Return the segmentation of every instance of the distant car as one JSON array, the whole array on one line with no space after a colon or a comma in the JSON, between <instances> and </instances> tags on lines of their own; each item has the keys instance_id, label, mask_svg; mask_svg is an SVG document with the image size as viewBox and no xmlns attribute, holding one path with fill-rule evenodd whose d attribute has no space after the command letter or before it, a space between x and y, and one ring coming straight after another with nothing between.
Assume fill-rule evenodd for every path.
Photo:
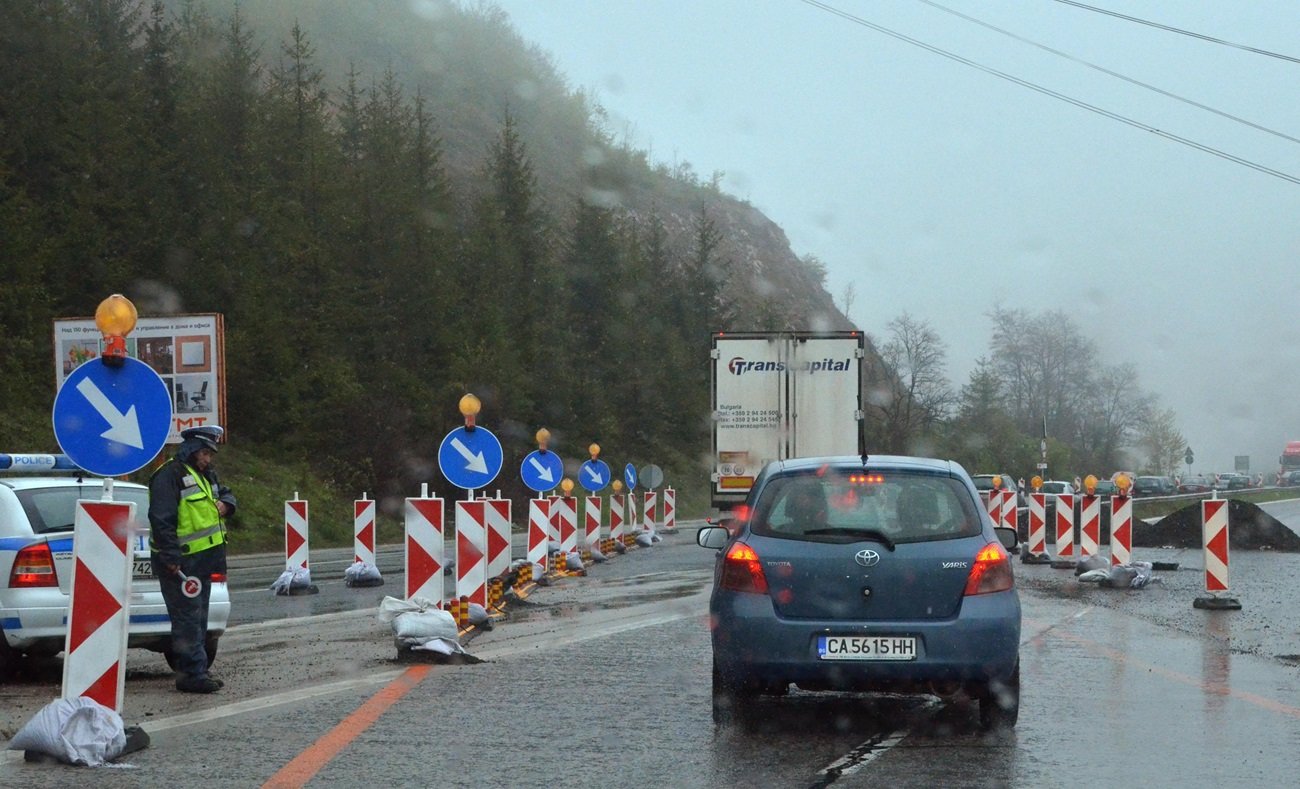
<instances>
[{"instance_id":1,"label":"distant car","mask_svg":"<svg viewBox=\"0 0 1300 789\"><path fill-rule=\"evenodd\" d=\"M73 569L73 528L77 499L99 500L103 494L103 481L79 471L45 472L12 476L0 470L0 676L15 667L21 656L52 657L65 649ZM136 503L137 529L127 645L162 652L170 664L172 657L170 622L157 580L153 576L147 544L148 487L127 482L115 482L113 489L114 500ZM215 657L219 639L226 628L230 607L227 583L213 578L206 649L210 660ZM72 462L63 455L22 455L21 458L46 458L72 469ZM0 460L12 465L12 456L0 455Z\"/></svg>"},{"instance_id":2,"label":"distant car","mask_svg":"<svg viewBox=\"0 0 1300 789\"><path fill-rule=\"evenodd\" d=\"M1282 475L1280 484L1284 486L1300 486L1300 470L1291 470Z\"/></svg>"},{"instance_id":3,"label":"distant car","mask_svg":"<svg viewBox=\"0 0 1300 789\"><path fill-rule=\"evenodd\" d=\"M1039 490L1040 493L1055 495L1068 494L1072 494L1076 492L1071 482L1050 480L1043 482Z\"/></svg>"},{"instance_id":4,"label":"distant car","mask_svg":"<svg viewBox=\"0 0 1300 789\"><path fill-rule=\"evenodd\" d=\"M1132 492L1135 497L1146 496L1158 496L1173 495L1178 492L1177 486L1171 478L1163 476L1148 476L1138 476L1133 482Z\"/></svg>"},{"instance_id":5,"label":"distant car","mask_svg":"<svg viewBox=\"0 0 1300 789\"><path fill-rule=\"evenodd\" d=\"M1253 482L1252 478L1244 474L1232 472L1218 474L1216 488L1220 490L1241 490L1253 487Z\"/></svg>"},{"instance_id":6,"label":"distant car","mask_svg":"<svg viewBox=\"0 0 1300 789\"><path fill-rule=\"evenodd\" d=\"M985 728L1014 726L1018 717L1021 610L1008 551L1017 547L1015 531L990 525L971 479L960 466L950 461L888 456L849 456L780 461L769 464L755 481L746 503L751 514L734 535L721 526L700 528L697 543L718 551L710 608L714 721L723 724L761 713L762 696L782 696L792 682L801 690L965 695L978 701L980 722Z\"/></svg>"},{"instance_id":7,"label":"distant car","mask_svg":"<svg viewBox=\"0 0 1300 789\"><path fill-rule=\"evenodd\" d=\"M1100 496L1111 496L1118 493L1118 487L1115 482L1108 480L1098 480L1094 488L1094 494Z\"/></svg>"},{"instance_id":8,"label":"distant car","mask_svg":"<svg viewBox=\"0 0 1300 789\"><path fill-rule=\"evenodd\" d=\"M1181 494L1202 493L1206 493L1214 490L1214 482L1206 476L1200 475L1192 475L1187 477L1182 478L1177 487L1177 491Z\"/></svg>"},{"instance_id":9,"label":"distant car","mask_svg":"<svg viewBox=\"0 0 1300 789\"><path fill-rule=\"evenodd\" d=\"M993 480L994 476L1000 476L1000 490L1016 490L1018 506L1026 506L1025 491L1020 489L1017 480L1008 474L979 474L971 477L976 489L982 493L993 490Z\"/></svg>"}]
</instances>

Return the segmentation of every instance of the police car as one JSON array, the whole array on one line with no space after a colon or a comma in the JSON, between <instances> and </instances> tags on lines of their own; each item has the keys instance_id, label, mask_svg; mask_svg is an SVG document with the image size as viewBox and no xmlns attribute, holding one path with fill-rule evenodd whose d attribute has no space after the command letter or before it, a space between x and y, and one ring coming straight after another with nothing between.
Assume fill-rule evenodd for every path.
<instances>
[{"instance_id":1,"label":"police car","mask_svg":"<svg viewBox=\"0 0 1300 789\"><path fill-rule=\"evenodd\" d=\"M77 499L102 500L104 481L77 468L66 455L0 455L0 677L14 669L20 656L51 657L65 649L73 566L73 527ZM162 652L171 664L170 622L157 580L152 575L148 545L148 487L136 483L114 482L112 499L136 503L136 543L132 592L129 604L128 645ZM209 661L216 655L218 640L226 628L231 605L225 577L213 576L206 647Z\"/></svg>"}]
</instances>

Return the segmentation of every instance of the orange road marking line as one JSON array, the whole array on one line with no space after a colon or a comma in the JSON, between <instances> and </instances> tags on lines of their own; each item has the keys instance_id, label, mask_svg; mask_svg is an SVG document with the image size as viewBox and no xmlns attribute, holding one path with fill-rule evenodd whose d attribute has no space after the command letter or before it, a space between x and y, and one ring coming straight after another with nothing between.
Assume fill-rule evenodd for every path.
<instances>
[{"instance_id":1,"label":"orange road marking line","mask_svg":"<svg viewBox=\"0 0 1300 789\"><path fill-rule=\"evenodd\" d=\"M428 665L412 666L375 694L328 732L283 767L263 784L263 789L285 789L304 786L321 769L355 739L378 720L381 716L408 692L418 684L433 667Z\"/></svg>"}]
</instances>

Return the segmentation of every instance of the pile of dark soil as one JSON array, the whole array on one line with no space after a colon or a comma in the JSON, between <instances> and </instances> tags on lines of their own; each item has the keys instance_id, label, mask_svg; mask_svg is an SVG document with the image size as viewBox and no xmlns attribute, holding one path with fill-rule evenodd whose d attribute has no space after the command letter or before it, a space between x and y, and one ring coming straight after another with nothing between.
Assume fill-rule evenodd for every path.
<instances>
[{"instance_id":1,"label":"pile of dark soil","mask_svg":"<svg viewBox=\"0 0 1300 789\"><path fill-rule=\"evenodd\" d=\"M1271 550L1289 552L1300 552L1300 536L1252 503L1230 499L1228 505L1229 529L1229 546L1231 550ZM1135 521L1133 531L1133 545L1143 547L1202 548L1203 544L1200 503L1198 502L1168 515L1153 525Z\"/></svg>"}]
</instances>

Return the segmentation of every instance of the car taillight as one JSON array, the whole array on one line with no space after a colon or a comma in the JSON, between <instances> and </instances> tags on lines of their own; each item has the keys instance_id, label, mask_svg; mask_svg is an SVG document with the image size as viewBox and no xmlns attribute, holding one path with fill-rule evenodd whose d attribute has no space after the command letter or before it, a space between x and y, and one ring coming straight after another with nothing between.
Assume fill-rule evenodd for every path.
<instances>
[{"instance_id":1,"label":"car taillight","mask_svg":"<svg viewBox=\"0 0 1300 789\"><path fill-rule=\"evenodd\" d=\"M721 588L733 591L762 594L768 593L768 587L763 569L756 553L751 547L742 542L736 542L728 550L723 562L721 577Z\"/></svg>"},{"instance_id":2,"label":"car taillight","mask_svg":"<svg viewBox=\"0 0 1300 789\"><path fill-rule=\"evenodd\" d=\"M999 543L988 543L977 555L970 571L964 593L966 595L975 595L1010 590L1014 584L1013 572L1008 554Z\"/></svg>"},{"instance_id":3,"label":"car taillight","mask_svg":"<svg viewBox=\"0 0 1300 789\"><path fill-rule=\"evenodd\" d=\"M9 581L10 588L56 587L58 583L52 553L47 543L42 542L30 545L18 551L13 564Z\"/></svg>"},{"instance_id":4,"label":"car taillight","mask_svg":"<svg viewBox=\"0 0 1300 789\"><path fill-rule=\"evenodd\" d=\"M212 573L209 580L213 583L227 583L227 575L224 573Z\"/></svg>"}]
</instances>

